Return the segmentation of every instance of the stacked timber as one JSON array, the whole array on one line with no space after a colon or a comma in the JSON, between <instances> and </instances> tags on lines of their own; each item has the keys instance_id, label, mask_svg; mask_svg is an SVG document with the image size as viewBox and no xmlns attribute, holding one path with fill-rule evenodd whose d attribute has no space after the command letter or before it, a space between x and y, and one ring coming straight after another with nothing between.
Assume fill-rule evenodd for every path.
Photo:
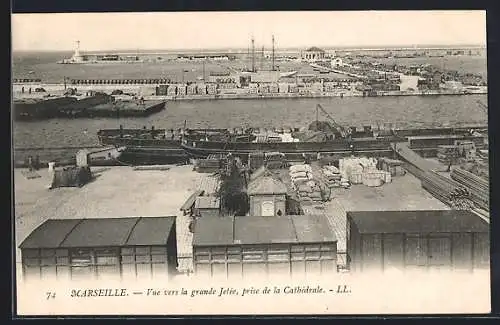
<instances>
[{"instance_id":1,"label":"stacked timber","mask_svg":"<svg viewBox=\"0 0 500 325\"><path fill-rule=\"evenodd\" d=\"M195 163L194 169L198 172L201 173L213 173L219 171L222 167L223 163L223 159L221 156L217 155L211 155L206 158L197 160Z\"/></svg>"},{"instance_id":2,"label":"stacked timber","mask_svg":"<svg viewBox=\"0 0 500 325\"><path fill-rule=\"evenodd\" d=\"M452 170L451 174L451 178L464 186L469 189L471 199L477 204L476 205L482 209L489 210L489 185L487 180L476 175L461 168L457 168Z\"/></svg>"},{"instance_id":3,"label":"stacked timber","mask_svg":"<svg viewBox=\"0 0 500 325\"><path fill-rule=\"evenodd\" d=\"M422 173L421 180L422 187L435 197L452 208L459 210L469 210L474 208L474 204L470 198L470 194L468 190L458 182L438 174L438 173L432 171L428 172Z\"/></svg>"}]
</instances>

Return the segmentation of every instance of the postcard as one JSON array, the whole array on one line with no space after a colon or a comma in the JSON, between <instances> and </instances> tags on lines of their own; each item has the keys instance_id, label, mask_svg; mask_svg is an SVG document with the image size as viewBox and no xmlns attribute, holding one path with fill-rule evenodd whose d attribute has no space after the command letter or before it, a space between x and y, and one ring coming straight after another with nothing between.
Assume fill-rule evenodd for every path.
<instances>
[{"instance_id":1,"label":"postcard","mask_svg":"<svg viewBox=\"0 0 500 325\"><path fill-rule=\"evenodd\" d=\"M279 11L271 12L58 13L12 14L12 94L16 295L18 316L108 315L290 315L481 314L490 312L490 224L486 47L486 15L484 11Z\"/></svg>"}]
</instances>

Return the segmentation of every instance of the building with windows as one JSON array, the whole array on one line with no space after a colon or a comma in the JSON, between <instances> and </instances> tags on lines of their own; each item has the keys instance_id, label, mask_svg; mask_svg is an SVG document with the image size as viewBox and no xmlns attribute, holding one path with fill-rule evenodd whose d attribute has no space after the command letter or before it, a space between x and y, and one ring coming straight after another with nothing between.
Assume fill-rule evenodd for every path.
<instances>
[{"instance_id":1,"label":"building with windows","mask_svg":"<svg viewBox=\"0 0 500 325\"><path fill-rule=\"evenodd\" d=\"M168 277L176 273L177 263L176 217L127 217L129 218L81 219L49 219L34 230L20 245L22 257L23 274L26 279L55 279L59 280L120 278L129 279L149 279L155 277Z\"/></svg>"},{"instance_id":2,"label":"building with windows","mask_svg":"<svg viewBox=\"0 0 500 325\"><path fill-rule=\"evenodd\" d=\"M287 189L286 185L268 170L264 169L263 173L257 177L253 178L248 185L247 194L249 198L250 207L249 214L255 216L278 216L286 214L286 199Z\"/></svg>"},{"instance_id":3,"label":"building with windows","mask_svg":"<svg viewBox=\"0 0 500 325\"><path fill-rule=\"evenodd\" d=\"M317 47L311 47L304 51L302 51L301 56L302 60L310 61L311 62L325 60L326 58L326 51Z\"/></svg>"},{"instance_id":4,"label":"building with windows","mask_svg":"<svg viewBox=\"0 0 500 325\"><path fill-rule=\"evenodd\" d=\"M342 67L343 65L343 60L341 58L337 57L336 57L331 60L331 67L333 68Z\"/></svg>"},{"instance_id":5,"label":"building with windows","mask_svg":"<svg viewBox=\"0 0 500 325\"><path fill-rule=\"evenodd\" d=\"M194 271L197 276L215 277L229 279L239 279L253 277L261 279L267 277L280 277L327 276L337 272L337 240L325 216L305 215L274 217L252 216L213 218L200 218L196 224L193 241L193 259Z\"/></svg>"}]
</instances>

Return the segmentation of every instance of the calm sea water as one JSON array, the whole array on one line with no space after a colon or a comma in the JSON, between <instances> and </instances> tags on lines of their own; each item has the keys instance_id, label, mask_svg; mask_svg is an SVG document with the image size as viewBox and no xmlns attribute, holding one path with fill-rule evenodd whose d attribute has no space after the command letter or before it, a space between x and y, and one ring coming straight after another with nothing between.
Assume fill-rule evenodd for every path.
<instances>
[{"instance_id":1,"label":"calm sea water","mask_svg":"<svg viewBox=\"0 0 500 325\"><path fill-rule=\"evenodd\" d=\"M13 127L15 147L39 147L78 146L93 145L97 143L96 131L103 128L133 127L180 128L186 119L188 127L236 127L245 126L268 127L297 127L306 126L316 118L315 105L320 102L339 123L347 125L394 123L403 126L411 126L456 125L472 123L487 123L487 116L477 101L487 103L487 95L473 95L469 96L393 97L364 98L358 97L346 98L309 99L236 100L168 102L166 110L147 118L109 119L84 119L70 120L58 119L34 122L16 122ZM97 66L81 65L59 65L54 62L71 55L71 53L24 53L13 57L13 78L27 77L60 82L64 76L72 78L142 78L165 77L180 78L174 74L185 67L163 63ZM447 68L486 74L486 61L484 57L463 57L449 58L430 58L432 64L439 64L443 59ZM201 72L202 64L185 63L193 67L185 77L194 80ZM214 64L204 67L209 71L215 71L223 67ZM411 64L413 59L398 59L400 64Z\"/></svg>"},{"instance_id":2,"label":"calm sea water","mask_svg":"<svg viewBox=\"0 0 500 325\"><path fill-rule=\"evenodd\" d=\"M125 127L180 128L186 119L188 127L237 127L246 126L269 127L297 127L306 126L316 118L315 106L319 102L336 121L344 125L352 125L393 123L403 126L423 126L456 125L475 123L487 123L487 115L477 102L479 100L486 104L487 100L486 95L469 95L471 96L401 97L386 97L370 98L354 97L317 99L234 100L188 101L168 102L166 110L146 118L96 119L79 119L71 120L57 119L33 122L15 122L14 127L14 143L16 147L39 146L53 146L92 145L97 143L96 131L103 128L118 128L121 123ZM320 120L326 118L320 115Z\"/></svg>"}]
</instances>

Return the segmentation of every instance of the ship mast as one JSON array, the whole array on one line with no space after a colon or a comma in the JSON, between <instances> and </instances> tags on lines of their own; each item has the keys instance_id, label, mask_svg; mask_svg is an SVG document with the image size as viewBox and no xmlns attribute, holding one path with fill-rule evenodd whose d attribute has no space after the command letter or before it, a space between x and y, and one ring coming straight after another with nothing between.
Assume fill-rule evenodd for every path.
<instances>
[{"instance_id":1,"label":"ship mast","mask_svg":"<svg viewBox=\"0 0 500 325\"><path fill-rule=\"evenodd\" d=\"M252 72L255 72L255 53L254 40L253 35L251 40L252 52Z\"/></svg>"},{"instance_id":2,"label":"ship mast","mask_svg":"<svg viewBox=\"0 0 500 325\"><path fill-rule=\"evenodd\" d=\"M272 71L276 70L275 69L275 48L274 41L275 43L274 36L274 35L272 35Z\"/></svg>"}]
</instances>

